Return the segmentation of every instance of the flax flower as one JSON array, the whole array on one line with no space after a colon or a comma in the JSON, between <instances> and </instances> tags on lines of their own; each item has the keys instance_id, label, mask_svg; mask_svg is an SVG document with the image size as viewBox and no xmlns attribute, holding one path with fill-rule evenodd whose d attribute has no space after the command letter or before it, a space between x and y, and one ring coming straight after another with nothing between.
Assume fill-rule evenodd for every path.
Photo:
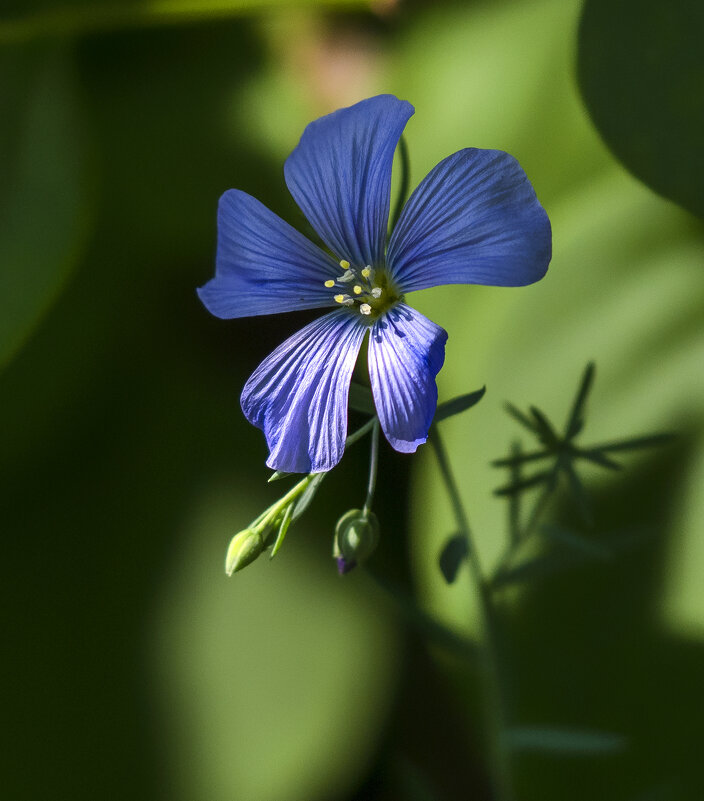
<instances>
[{"instance_id":1,"label":"flax flower","mask_svg":"<svg viewBox=\"0 0 704 801\"><path fill-rule=\"evenodd\" d=\"M247 420L264 431L270 452L269 467L288 472L328 471L342 458L347 430L347 406L350 381L360 347L368 333L368 367L373 396L382 431L395 450L410 453L426 441L437 403L436 376L443 364L447 332L405 303L405 293L443 284L527 285L544 276L551 256L551 224L520 164L506 152L468 148L449 156L432 169L407 200L391 236L387 236L393 155L404 127L414 111L410 103L382 94L330 114L310 123L283 168L288 189L328 250L319 248L251 196L239 190L226 191L219 204L216 276L198 291L208 311L221 318L236 318L305 309L334 308L290 337L260 364L244 387L240 403Z\"/></svg>"}]
</instances>

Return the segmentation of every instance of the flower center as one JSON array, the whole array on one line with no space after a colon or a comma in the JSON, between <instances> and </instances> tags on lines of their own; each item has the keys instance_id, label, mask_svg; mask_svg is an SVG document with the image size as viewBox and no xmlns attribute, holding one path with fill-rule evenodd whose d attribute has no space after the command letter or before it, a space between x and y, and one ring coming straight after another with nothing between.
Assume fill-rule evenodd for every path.
<instances>
[{"instance_id":1,"label":"flower center","mask_svg":"<svg viewBox=\"0 0 704 801\"><path fill-rule=\"evenodd\" d=\"M326 280L324 283L327 288L336 290L334 301L371 319L376 319L389 309L403 297L389 278L385 270L372 268L371 264L361 268L352 267L349 261L343 259L340 263L343 273L339 278Z\"/></svg>"}]
</instances>

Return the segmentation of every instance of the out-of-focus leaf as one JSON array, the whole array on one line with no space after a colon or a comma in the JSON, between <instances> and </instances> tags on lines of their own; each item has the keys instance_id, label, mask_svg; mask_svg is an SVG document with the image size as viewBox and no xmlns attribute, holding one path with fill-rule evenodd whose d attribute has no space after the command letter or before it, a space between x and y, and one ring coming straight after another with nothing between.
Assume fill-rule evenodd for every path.
<instances>
[{"instance_id":1,"label":"out-of-focus leaf","mask_svg":"<svg viewBox=\"0 0 704 801\"><path fill-rule=\"evenodd\" d=\"M467 558L469 552L467 540L465 536L461 534L457 534L448 539L440 553L439 560L439 566L447 584L452 584L455 580L459 569L461 565Z\"/></svg>"},{"instance_id":2,"label":"out-of-focus leaf","mask_svg":"<svg viewBox=\"0 0 704 801\"><path fill-rule=\"evenodd\" d=\"M592 386L595 372L595 366L594 362L589 362L584 372L567 424L565 428L565 436L569 438L576 435L581 429L583 425L585 403Z\"/></svg>"},{"instance_id":3,"label":"out-of-focus leaf","mask_svg":"<svg viewBox=\"0 0 704 801\"><path fill-rule=\"evenodd\" d=\"M556 755L582 755L587 756L601 754L613 754L621 751L627 746L627 741L622 735L606 732L553 727L535 727L522 726L511 728L507 734L507 738L511 748L518 751L545 752Z\"/></svg>"},{"instance_id":4,"label":"out-of-focus leaf","mask_svg":"<svg viewBox=\"0 0 704 801\"><path fill-rule=\"evenodd\" d=\"M581 91L595 125L616 156L640 179L653 189L700 216L704 215L704 95L701 88L704 77L704 4L695 0L622 0L616 4L608 0L585 0L579 29L578 74Z\"/></svg>"},{"instance_id":5,"label":"out-of-focus leaf","mask_svg":"<svg viewBox=\"0 0 704 801\"><path fill-rule=\"evenodd\" d=\"M42 38L90 33L115 29L136 28L147 26L209 22L251 12L264 11L292 5L286 0L157 0L150 2L131 1L123 3L81 3L48 8L41 8L19 16L0 18L0 44L21 43ZM296 0L295 6L370 6L368 0Z\"/></svg>"},{"instance_id":6,"label":"out-of-focus leaf","mask_svg":"<svg viewBox=\"0 0 704 801\"><path fill-rule=\"evenodd\" d=\"M435 423L442 420L465 411L477 404L483 397L486 391L486 387L483 387L479 390L453 398L438 405L435 416Z\"/></svg>"},{"instance_id":7,"label":"out-of-focus leaf","mask_svg":"<svg viewBox=\"0 0 704 801\"><path fill-rule=\"evenodd\" d=\"M5 132L0 161L0 335L0 367L4 366L18 350L59 293L82 251L90 221L85 139L80 112L72 83L70 56L63 48L28 53L20 49L5 50L0 55L0 114L4 127L12 126L12 136Z\"/></svg>"}]
</instances>

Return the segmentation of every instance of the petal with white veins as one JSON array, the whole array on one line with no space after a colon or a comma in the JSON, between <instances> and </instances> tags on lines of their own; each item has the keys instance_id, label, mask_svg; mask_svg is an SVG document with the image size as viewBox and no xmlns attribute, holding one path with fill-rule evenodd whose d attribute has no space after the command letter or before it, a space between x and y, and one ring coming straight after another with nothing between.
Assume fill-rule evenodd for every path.
<instances>
[{"instance_id":1,"label":"petal with white veins","mask_svg":"<svg viewBox=\"0 0 704 801\"><path fill-rule=\"evenodd\" d=\"M241 405L246 418L264 431L270 453L267 465L273 469L288 472L321 472L331 470L342 458L347 430L347 406L350 380L362 340L369 326L360 316L344 308L325 315L306 326L283 343L261 363L246 383L241 396Z\"/></svg>"},{"instance_id":2,"label":"petal with white veins","mask_svg":"<svg viewBox=\"0 0 704 801\"><path fill-rule=\"evenodd\" d=\"M404 303L399 303L374 323L370 333L368 359L373 396L383 432L394 449L406 453L414 453L418 446L426 441L436 408L438 395L435 379L444 362L447 333L440 327Z\"/></svg>"}]
</instances>

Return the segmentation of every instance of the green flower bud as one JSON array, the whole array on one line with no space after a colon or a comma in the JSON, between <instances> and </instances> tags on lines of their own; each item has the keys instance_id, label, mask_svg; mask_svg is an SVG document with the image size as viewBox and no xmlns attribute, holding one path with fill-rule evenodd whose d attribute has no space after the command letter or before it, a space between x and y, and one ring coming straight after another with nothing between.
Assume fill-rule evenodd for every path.
<instances>
[{"instance_id":1,"label":"green flower bud","mask_svg":"<svg viewBox=\"0 0 704 801\"><path fill-rule=\"evenodd\" d=\"M231 576L235 572L240 570L251 563L261 554L264 549L264 541L261 533L255 530L247 528L233 537L228 548L225 565L227 574Z\"/></svg>"},{"instance_id":2,"label":"green flower bud","mask_svg":"<svg viewBox=\"0 0 704 801\"><path fill-rule=\"evenodd\" d=\"M370 556L377 546L379 538L379 526L377 518L372 512L365 513L361 510L353 509L344 514L339 520L336 526L333 552L333 556L337 560L340 573L347 572L357 565L362 563Z\"/></svg>"}]
</instances>

